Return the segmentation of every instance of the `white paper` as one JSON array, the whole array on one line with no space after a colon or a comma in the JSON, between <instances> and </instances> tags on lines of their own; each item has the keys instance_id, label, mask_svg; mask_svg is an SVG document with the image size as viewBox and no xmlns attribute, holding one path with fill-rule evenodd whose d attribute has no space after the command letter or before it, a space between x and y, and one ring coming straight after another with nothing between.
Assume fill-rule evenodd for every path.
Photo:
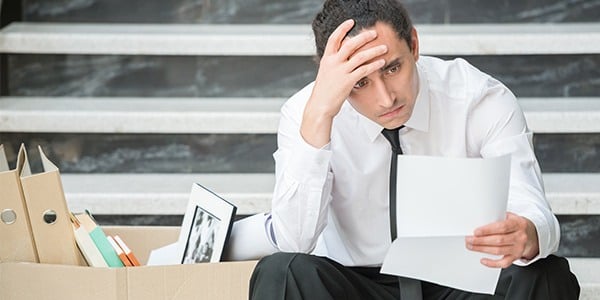
<instances>
[{"instance_id":1,"label":"white paper","mask_svg":"<svg viewBox=\"0 0 600 300\"><path fill-rule=\"evenodd\" d=\"M174 265L181 264L180 258L178 258L178 243L176 242L151 251L147 264L149 266Z\"/></svg>"},{"instance_id":2,"label":"white paper","mask_svg":"<svg viewBox=\"0 0 600 300\"><path fill-rule=\"evenodd\" d=\"M233 225L231 235L223 256L225 261L256 260L279 251L272 243L268 237L269 230L268 226L269 214L259 213L237 221Z\"/></svg>"},{"instance_id":3,"label":"white paper","mask_svg":"<svg viewBox=\"0 0 600 300\"><path fill-rule=\"evenodd\" d=\"M406 277L415 278L471 292L494 294L501 269L486 267L480 263L480 258L493 256L467 250L465 246L465 236L472 235L475 228L505 219L510 172L510 156L483 159L473 158L447 158L404 155L398 157L397 198L397 226L398 238L393 242L383 263L381 272Z\"/></svg>"}]
</instances>

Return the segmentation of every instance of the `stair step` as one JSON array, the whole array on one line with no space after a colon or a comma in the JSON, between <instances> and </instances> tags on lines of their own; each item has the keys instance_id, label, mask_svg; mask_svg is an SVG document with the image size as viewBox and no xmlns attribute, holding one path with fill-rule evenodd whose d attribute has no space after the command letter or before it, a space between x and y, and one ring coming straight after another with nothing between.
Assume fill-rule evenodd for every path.
<instances>
[{"instance_id":1,"label":"stair step","mask_svg":"<svg viewBox=\"0 0 600 300\"><path fill-rule=\"evenodd\" d=\"M573 215L580 214L587 215L600 214L600 173L545 173L543 177L547 199L550 203L553 210L556 214L567 215Z\"/></svg>"},{"instance_id":2,"label":"stair step","mask_svg":"<svg viewBox=\"0 0 600 300\"><path fill-rule=\"evenodd\" d=\"M73 211L81 211L87 209L96 214L121 215L129 214L136 215L184 215L191 189L194 183L199 183L238 207L237 214L246 215L270 211L270 204L274 183L274 174L240 174L228 173L226 174L61 174L63 184L69 208Z\"/></svg>"},{"instance_id":3,"label":"stair step","mask_svg":"<svg viewBox=\"0 0 600 300\"><path fill-rule=\"evenodd\" d=\"M49 132L72 133L252 133L276 133L279 120L279 109L286 99L282 98L60 98L26 97L2 97L0 101L0 132ZM600 98L523 98L519 100L524 111L530 128L537 133L573 133L600 132Z\"/></svg>"},{"instance_id":4,"label":"stair step","mask_svg":"<svg viewBox=\"0 0 600 300\"><path fill-rule=\"evenodd\" d=\"M598 295L600 294L600 258L568 258L571 270L577 277L581 287L580 300L589 300L598 299Z\"/></svg>"},{"instance_id":5,"label":"stair step","mask_svg":"<svg viewBox=\"0 0 600 300\"><path fill-rule=\"evenodd\" d=\"M43 132L98 133L265 133L275 133L279 122L279 110L285 99L281 98L33 98L5 97L0 99L0 132Z\"/></svg>"},{"instance_id":6,"label":"stair step","mask_svg":"<svg viewBox=\"0 0 600 300\"><path fill-rule=\"evenodd\" d=\"M245 215L270 211L272 193L275 181L273 174L254 174L224 173L222 174L61 174L68 204L71 210L78 211L89 209L96 214L120 215L124 214L143 215L177 215L184 214L192 184L198 182L238 206L238 214ZM600 174L596 173L567 174L563 173L544 174L547 197L556 214L600 214Z\"/></svg>"},{"instance_id":7,"label":"stair step","mask_svg":"<svg viewBox=\"0 0 600 300\"><path fill-rule=\"evenodd\" d=\"M0 31L0 53L74 54L156 55L177 55L298 56L312 56L315 52L312 32L309 25L232 25L130 24L56 23L37 23L17 22L9 25ZM560 24L463 24L441 25L416 25L420 39L420 53L430 55L502 55L525 54L575 54L600 53L600 24L590 23L562 23Z\"/></svg>"}]
</instances>

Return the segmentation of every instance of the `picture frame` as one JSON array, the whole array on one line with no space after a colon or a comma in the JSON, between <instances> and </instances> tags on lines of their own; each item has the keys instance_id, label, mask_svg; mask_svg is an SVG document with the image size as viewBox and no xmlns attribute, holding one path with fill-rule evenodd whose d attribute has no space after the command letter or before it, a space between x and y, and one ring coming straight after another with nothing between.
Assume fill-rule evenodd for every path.
<instances>
[{"instance_id":1,"label":"picture frame","mask_svg":"<svg viewBox=\"0 0 600 300\"><path fill-rule=\"evenodd\" d=\"M221 259L230 235L234 217L236 213L237 207L200 184L196 183L192 186L190 197L184 217L178 241L178 260L183 264L214 262L219 262Z\"/></svg>"}]
</instances>

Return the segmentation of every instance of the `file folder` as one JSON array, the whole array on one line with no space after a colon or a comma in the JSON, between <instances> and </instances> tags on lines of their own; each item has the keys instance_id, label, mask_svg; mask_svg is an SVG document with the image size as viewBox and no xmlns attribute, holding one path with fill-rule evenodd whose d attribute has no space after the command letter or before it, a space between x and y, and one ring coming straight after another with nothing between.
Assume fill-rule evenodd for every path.
<instances>
[{"instance_id":1,"label":"file folder","mask_svg":"<svg viewBox=\"0 0 600 300\"><path fill-rule=\"evenodd\" d=\"M10 170L6 157L3 145L0 145L0 251L0 262L38 262L38 259L30 224L29 217L19 177L26 157L26 151L24 145L21 145L18 155L15 169Z\"/></svg>"},{"instance_id":2,"label":"file folder","mask_svg":"<svg viewBox=\"0 0 600 300\"><path fill-rule=\"evenodd\" d=\"M29 214L32 231L40 263L87 266L86 263L76 244L70 218L70 213L67 207L65 196L58 168L46 157L41 147L38 147L43 167L43 173L32 174L26 156L21 175L21 182Z\"/></svg>"}]
</instances>

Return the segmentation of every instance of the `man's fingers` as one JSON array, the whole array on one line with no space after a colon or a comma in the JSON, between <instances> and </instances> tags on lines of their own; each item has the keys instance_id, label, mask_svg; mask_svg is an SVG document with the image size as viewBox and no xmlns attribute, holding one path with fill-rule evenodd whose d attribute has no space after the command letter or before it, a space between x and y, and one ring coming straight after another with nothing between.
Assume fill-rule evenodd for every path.
<instances>
[{"instance_id":1,"label":"man's fingers","mask_svg":"<svg viewBox=\"0 0 600 300\"><path fill-rule=\"evenodd\" d=\"M500 235L478 236L480 237L473 236L466 239L467 246L502 246L511 245L515 243L515 237L511 234L507 235Z\"/></svg>"},{"instance_id":2,"label":"man's fingers","mask_svg":"<svg viewBox=\"0 0 600 300\"><path fill-rule=\"evenodd\" d=\"M486 258L482 258L480 261L482 264L488 267L497 268L506 268L510 266L517 258L510 255L505 255L501 259L493 260L495 259Z\"/></svg>"},{"instance_id":3,"label":"man's fingers","mask_svg":"<svg viewBox=\"0 0 600 300\"><path fill-rule=\"evenodd\" d=\"M384 59L380 59L371 63L362 65L352 72L353 77L354 81L357 81L364 77L378 70L384 66L385 65L385 61Z\"/></svg>"},{"instance_id":4,"label":"man's fingers","mask_svg":"<svg viewBox=\"0 0 600 300\"><path fill-rule=\"evenodd\" d=\"M342 43L339 49L338 56L343 60L351 59L350 58L358 49L376 38L377 34L375 30L367 30L358 34L358 35L346 38Z\"/></svg>"},{"instance_id":5,"label":"man's fingers","mask_svg":"<svg viewBox=\"0 0 600 300\"><path fill-rule=\"evenodd\" d=\"M387 45L380 45L360 52L355 55L348 61L348 66L352 72L353 71L362 65L371 60L386 53L387 51Z\"/></svg>"},{"instance_id":6,"label":"man's fingers","mask_svg":"<svg viewBox=\"0 0 600 300\"><path fill-rule=\"evenodd\" d=\"M501 221L489 224L478 228L474 231L474 235L477 236L493 235L500 234L504 234L508 233L513 232L519 229L519 225L517 221L512 218L508 218L508 219Z\"/></svg>"},{"instance_id":7,"label":"man's fingers","mask_svg":"<svg viewBox=\"0 0 600 300\"><path fill-rule=\"evenodd\" d=\"M469 244L471 245L467 245L467 248L472 251L478 252L495 255L506 255L511 254L514 250L514 246L512 245L495 246L483 245L475 245Z\"/></svg>"},{"instance_id":8,"label":"man's fingers","mask_svg":"<svg viewBox=\"0 0 600 300\"><path fill-rule=\"evenodd\" d=\"M354 20L350 19L341 23L333 32L328 39L328 41L324 50L324 55L330 55L334 54L338 52L346 35L351 29L354 25Z\"/></svg>"}]
</instances>

